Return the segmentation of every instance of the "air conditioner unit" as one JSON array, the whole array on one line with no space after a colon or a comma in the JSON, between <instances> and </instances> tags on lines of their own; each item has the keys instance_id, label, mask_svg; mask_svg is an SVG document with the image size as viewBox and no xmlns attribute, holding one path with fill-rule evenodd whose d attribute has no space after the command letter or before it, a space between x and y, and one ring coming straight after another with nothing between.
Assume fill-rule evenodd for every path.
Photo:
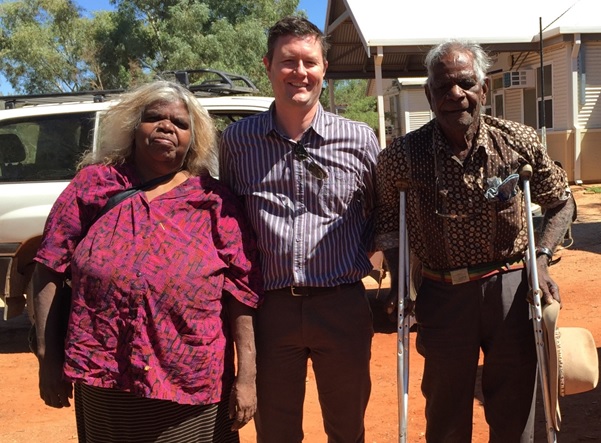
<instances>
[{"instance_id":1,"label":"air conditioner unit","mask_svg":"<svg viewBox=\"0 0 601 443\"><path fill-rule=\"evenodd\" d=\"M503 86L505 89L526 88L535 88L535 70L521 70L519 71L511 71L503 73Z\"/></svg>"}]
</instances>

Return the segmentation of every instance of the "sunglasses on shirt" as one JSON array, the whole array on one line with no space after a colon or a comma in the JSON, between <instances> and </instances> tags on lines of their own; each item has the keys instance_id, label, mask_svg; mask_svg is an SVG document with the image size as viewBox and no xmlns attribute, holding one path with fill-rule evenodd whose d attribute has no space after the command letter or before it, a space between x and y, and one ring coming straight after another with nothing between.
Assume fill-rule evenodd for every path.
<instances>
[{"instance_id":1,"label":"sunglasses on shirt","mask_svg":"<svg viewBox=\"0 0 601 443\"><path fill-rule=\"evenodd\" d=\"M316 162L314 158L308 153L304 144L300 142L297 142L294 147L293 151L295 159L302 162L305 166L309 173L319 180L323 180L328 178L328 174L326 170Z\"/></svg>"}]
</instances>

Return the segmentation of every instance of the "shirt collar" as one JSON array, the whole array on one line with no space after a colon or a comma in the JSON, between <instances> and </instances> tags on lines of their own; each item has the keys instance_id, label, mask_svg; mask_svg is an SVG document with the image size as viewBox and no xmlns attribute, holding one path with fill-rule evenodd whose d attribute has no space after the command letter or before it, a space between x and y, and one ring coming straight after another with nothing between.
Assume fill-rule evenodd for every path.
<instances>
[{"instance_id":1,"label":"shirt collar","mask_svg":"<svg viewBox=\"0 0 601 443\"><path fill-rule=\"evenodd\" d=\"M491 128L486 121L483 115L480 115L480 121L479 128L476 140L476 145L478 149L484 149L486 153L490 155L492 150L491 142L490 136L489 136ZM476 150L473 151L476 152Z\"/></svg>"},{"instance_id":2,"label":"shirt collar","mask_svg":"<svg viewBox=\"0 0 601 443\"><path fill-rule=\"evenodd\" d=\"M305 132L313 131L323 139L326 132L326 129L329 125L325 116L325 112L320 102L318 104L316 113L310 126ZM273 132L279 134L276 123L275 114L275 101L273 101L267 113L267 118L264 125L264 135L266 135Z\"/></svg>"},{"instance_id":3,"label":"shirt collar","mask_svg":"<svg viewBox=\"0 0 601 443\"><path fill-rule=\"evenodd\" d=\"M326 129L329 125L325 118L325 112L320 102L318 106L312 123L309 129L311 129L319 135L320 137L325 138L324 135L326 133Z\"/></svg>"},{"instance_id":4,"label":"shirt collar","mask_svg":"<svg viewBox=\"0 0 601 443\"><path fill-rule=\"evenodd\" d=\"M490 126L485 122L484 116L480 115L479 120L480 118L478 130L475 141L475 147L470 154L470 158L472 156L481 149L485 149L486 153L490 153L491 148L490 146L488 134L490 130ZM432 153L443 151L446 152L448 147L448 142L439 125L435 122L433 130L432 147L431 145Z\"/></svg>"},{"instance_id":5,"label":"shirt collar","mask_svg":"<svg viewBox=\"0 0 601 443\"><path fill-rule=\"evenodd\" d=\"M266 135L272 132L277 133L275 118L275 101L271 103L268 111L266 113L266 118L264 122L263 131L264 131L263 135Z\"/></svg>"}]
</instances>

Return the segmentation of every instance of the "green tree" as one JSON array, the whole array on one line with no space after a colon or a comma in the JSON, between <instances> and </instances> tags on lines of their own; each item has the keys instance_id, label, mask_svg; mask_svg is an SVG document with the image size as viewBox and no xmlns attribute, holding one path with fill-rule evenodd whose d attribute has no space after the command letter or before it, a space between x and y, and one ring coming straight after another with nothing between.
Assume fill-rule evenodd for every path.
<instances>
[{"instance_id":1,"label":"green tree","mask_svg":"<svg viewBox=\"0 0 601 443\"><path fill-rule=\"evenodd\" d=\"M376 131L378 130L377 100L376 97L367 96L367 80L363 79L357 79L355 80L339 80L334 82L334 96L337 113L347 118L358 121L364 122ZM329 91L327 86L321 97L321 101L324 107L329 109Z\"/></svg>"},{"instance_id":2,"label":"green tree","mask_svg":"<svg viewBox=\"0 0 601 443\"><path fill-rule=\"evenodd\" d=\"M151 74L149 67L154 56L148 30L133 14L103 11L96 14L89 24L89 43L83 56L87 67L93 74L93 81L86 85L88 89L124 89L130 86L147 80Z\"/></svg>"},{"instance_id":3,"label":"green tree","mask_svg":"<svg viewBox=\"0 0 601 443\"><path fill-rule=\"evenodd\" d=\"M252 2L245 0L115 0L119 13L135 16L145 25L149 35L149 45L155 53L145 65L156 74L165 71L188 69L213 68L244 75L253 80L264 94L271 92L261 62L266 46L266 29L280 17L294 13L298 5L298 0L256 0Z\"/></svg>"},{"instance_id":4,"label":"green tree","mask_svg":"<svg viewBox=\"0 0 601 443\"><path fill-rule=\"evenodd\" d=\"M24 1L4 3L0 6L2 20L0 24L0 69L15 90L30 93L35 93L76 90L78 85L88 81L87 74L82 69L82 49L86 35L86 25L80 18L79 10L71 0L25 0Z\"/></svg>"},{"instance_id":5,"label":"green tree","mask_svg":"<svg viewBox=\"0 0 601 443\"><path fill-rule=\"evenodd\" d=\"M266 48L266 30L280 17L295 13L299 0L151 0L111 0L115 10L96 13L93 17L86 17L72 0L22 0L0 4L0 70L17 93L39 93L62 92L92 89L121 89L156 76L164 71L188 69L213 68L244 75L253 80L264 94L271 93L261 60Z\"/></svg>"}]
</instances>

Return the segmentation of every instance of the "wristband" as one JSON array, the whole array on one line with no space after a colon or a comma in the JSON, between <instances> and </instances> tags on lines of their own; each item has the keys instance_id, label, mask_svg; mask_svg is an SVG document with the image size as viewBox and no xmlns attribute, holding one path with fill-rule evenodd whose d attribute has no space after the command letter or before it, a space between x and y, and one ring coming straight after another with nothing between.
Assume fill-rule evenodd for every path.
<instances>
[{"instance_id":1,"label":"wristband","mask_svg":"<svg viewBox=\"0 0 601 443\"><path fill-rule=\"evenodd\" d=\"M544 247L540 247L540 246L536 248L536 256L537 258L543 255L547 256L548 260L548 262L551 262L553 258L553 252L551 249Z\"/></svg>"}]
</instances>

